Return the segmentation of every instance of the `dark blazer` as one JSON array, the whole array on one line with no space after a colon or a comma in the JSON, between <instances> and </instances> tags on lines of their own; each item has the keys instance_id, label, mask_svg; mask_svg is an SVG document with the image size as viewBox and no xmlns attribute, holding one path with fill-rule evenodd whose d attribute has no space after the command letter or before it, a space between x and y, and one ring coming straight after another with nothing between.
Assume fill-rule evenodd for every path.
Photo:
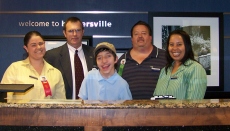
<instances>
[{"instance_id":1,"label":"dark blazer","mask_svg":"<svg viewBox=\"0 0 230 131\"><path fill-rule=\"evenodd\" d=\"M60 71L62 74L64 80L66 93L66 98L68 99L72 99L72 97L73 87L72 89L73 84L71 66L69 52L68 48L67 43L61 46L50 50L46 52L45 56L44 57L45 60ZM82 48L84 53L87 65L88 71L89 71L94 67L92 66L96 65L94 61L95 61L93 55L94 57L93 52L94 48L86 45L82 44ZM78 95L77 93L76 95Z\"/></svg>"}]
</instances>

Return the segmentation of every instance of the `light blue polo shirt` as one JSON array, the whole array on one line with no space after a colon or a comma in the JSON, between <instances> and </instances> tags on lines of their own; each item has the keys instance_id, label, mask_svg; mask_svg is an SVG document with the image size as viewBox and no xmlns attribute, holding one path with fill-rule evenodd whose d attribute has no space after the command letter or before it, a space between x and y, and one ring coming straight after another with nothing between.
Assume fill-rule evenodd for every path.
<instances>
[{"instance_id":1,"label":"light blue polo shirt","mask_svg":"<svg viewBox=\"0 0 230 131\"><path fill-rule=\"evenodd\" d=\"M84 79L81 86L79 93L79 97L84 100L132 100L132 96L130 91L128 83L121 77L118 75L116 71L115 72L112 76L107 79L103 78L98 70L94 69L96 70L91 70L88 74Z\"/></svg>"}]
</instances>

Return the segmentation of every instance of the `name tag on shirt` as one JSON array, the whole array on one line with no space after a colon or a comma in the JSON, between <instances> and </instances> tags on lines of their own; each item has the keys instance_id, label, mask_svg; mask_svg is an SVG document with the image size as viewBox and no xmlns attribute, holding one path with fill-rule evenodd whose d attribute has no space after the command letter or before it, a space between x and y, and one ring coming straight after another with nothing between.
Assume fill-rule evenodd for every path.
<instances>
[{"instance_id":1,"label":"name tag on shirt","mask_svg":"<svg viewBox=\"0 0 230 131\"><path fill-rule=\"evenodd\" d=\"M170 80L175 80L179 77L174 76L170 78L172 79Z\"/></svg>"},{"instance_id":2,"label":"name tag on shirt","mask_svg":"<svg viewBox=\"0 0 230 131\"><path fill-rule=\"evenodd\" d=\"M150 66L152 71L156 72L160 72L160 68L155 68L152 66Z\"/></svg>"}]
</instances>

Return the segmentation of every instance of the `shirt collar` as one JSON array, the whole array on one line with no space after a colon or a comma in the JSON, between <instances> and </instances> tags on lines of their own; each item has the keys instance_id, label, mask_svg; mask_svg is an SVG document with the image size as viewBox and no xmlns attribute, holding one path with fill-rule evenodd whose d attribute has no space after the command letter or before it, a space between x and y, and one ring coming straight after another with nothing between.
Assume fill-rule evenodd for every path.
<instances>
[{"instance_id":1,"label":"shirt collar","mask_svg":"<svg viewBox=\"0 0 230 131\"><path fill-rule=\"evenodd\" d=\"M158 50L156 46L154 45L153 44L153 49L149 56L148 57L148 58L152 57L150 58L157 58L156 55L157 57ZM130 54L130 51L133 49L131 48L127 53L127 58L131 60L132 58Z\"/></svg>"},{"instance_id":2,"label":"shirt collar","mask_svg":"<svg viewBox=\"0 0 230 131\"><path fill-rule=\"evenodd\" d=\"M44 67L42 68L47 68L48 70L53 69L55 68L49 64L43 59L44 63ZM28 66L33 66L30 64L29 57L26 58L26 59L22 61L24 63L21 65Z\"/></svg>"},{"instance_id":3,"label":"shirt collar","mask_svg":"<svg viewBox=\"0 0 230 131\"><path fill-rule=\"evenodd\" d=\"M75 52L77 50L78 50L78 52L82 51L82 43L81 46L77 49L75 49L75 48L70 45L67 43L67 46L70 51Z\"/></svg>"},{"instance_id":4,"label":"shirt collar","mask_svg":"<svg viewBox=\"0 0 230 131\"><path fill-rule=\"evenodd\" d=\"M21 65L26 65L24 66L30 65L29 57L28 57L22 61L24 63Z\"/></svg>"},{"instance_id":5,"label":"shirt collar","mask_svg":"<svg viewBox=\"0 0 230 131\"><path fill-rule=\"evenodd\" d=\"M178 70L181 71L185 69L187 65L188 66L191 65L193 62L193 60L187 59L184 64L181 64ZM173 61L171 68L174 66L175 61Z\"/></svg>"},{"instance_id":6,"label":"shirt collar","mask_svg":"<svg viewBox=\"0 0 230 131\"><path fill-rule=\"evenodd\" d=\"M116 69L115 72L112 76L107 79L103 78L102 75L101 76L99 69L98 72L98 81L100 81L104 80L110 83L111 84L115 83L117 74L117 73Z\"/></svg>"}]
</instances>

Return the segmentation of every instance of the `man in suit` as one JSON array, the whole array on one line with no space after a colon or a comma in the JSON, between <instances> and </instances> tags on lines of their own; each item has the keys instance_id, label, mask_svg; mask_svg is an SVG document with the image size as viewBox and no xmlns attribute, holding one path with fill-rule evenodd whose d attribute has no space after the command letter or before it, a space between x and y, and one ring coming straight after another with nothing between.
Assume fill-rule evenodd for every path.
<instances>
[{"instance_id":1,"label":"man in suit","mask_svg":"<svg viewBox=\"0 0 230 131\"><path fill-rule=\"evenodd\" d=\"M75 51L78 50L78 55L82 64L84 76L86 76L88 72L89 71L93 68L94 64L93 53L94 48L86 45L82 44L82 38L84 34L84 28L82 22L79 18L75 17L69 17L64 24L63 29L63 33L67 40L67 41L64 45L54 49L47 51L44 57L45 60L53 66L60 70L62 74L64 80L66 92L66 98L69 99L76 99L76 98L78 94L77 90L75 87L75 74L74 59Z\"/></svg>"}]
</instances>

